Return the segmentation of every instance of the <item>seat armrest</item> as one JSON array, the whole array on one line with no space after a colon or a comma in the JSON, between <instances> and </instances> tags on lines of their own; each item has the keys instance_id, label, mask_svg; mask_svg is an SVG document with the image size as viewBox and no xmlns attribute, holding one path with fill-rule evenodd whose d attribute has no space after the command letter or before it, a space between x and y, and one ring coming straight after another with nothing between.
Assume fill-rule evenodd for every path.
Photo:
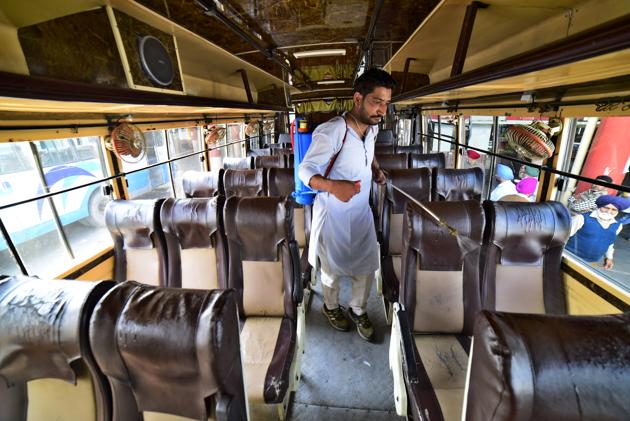
<instances>
[{"instance_id":1,"label":"seat armrest","mask_svg":"<svg viewBox=\"0 0 630 421\"><path fill-rule=\"evenodd\" d=\"M419 383L417 367L421 364L417 357L417 354L415 350L415 344L412 331L408 321L406 311L401 307L396 313L398 318L398 322L400 327L401 343L403 354L403 364L406 374L407 379L409 383Z\"/></svg>"},{"instance_id":2,"label":"seat armrest","mask_svg":"<svg viewBox=\"0 0 630 421\"><path fill-rule=\"evenodd\" d=\"M292 364L295 357L297 329L294 320L284 317L281 324L273 356L265 377L265 381L263 394L265 403L269 404L282 402L286 394L290 392L291 377L290 377Z\"/></svg>"},{"instance_id":3,"label":"seat armrest","mask_svg":"<svg viewBox=\"0 0 630 421\"><path fill-rule=\"evenodd\" d=\"M293 297L295 305L297 305L302 302L303 298L303 291L304 287L302 283L300 264L299 247L297 241L291 240L289 243L289 248L291 256L291 262L293 270Z\"/></svg>"}]
</instances>

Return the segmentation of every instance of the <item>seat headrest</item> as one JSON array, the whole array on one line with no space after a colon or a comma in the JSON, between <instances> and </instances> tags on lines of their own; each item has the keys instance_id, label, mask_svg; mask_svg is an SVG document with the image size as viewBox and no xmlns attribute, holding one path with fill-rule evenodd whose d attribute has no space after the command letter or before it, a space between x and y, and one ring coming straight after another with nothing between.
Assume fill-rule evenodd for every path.
<instances>
[{"instance_id":1,"label":"seat headrest","mask_svg":"<svg viewBox=\"0 0 630 421\"><path fill-rule=\"evenodd\" d=\"M270 168L267 173L268 177L268 196L289 196L295 191L295 185L294 170L289 168Z\"/></svg>"},{"instance_id":2,"label":"seat headrest","mask_svg":"<svg viewBox=\"0 0 630 421\"><path fill-rule=\"evenodd\" d=\"M542 263L543 255L550 249L557 247L564 247L568 239L570 231L570 215L565 206L558 202L551 201L540 203L500 202L485 201L484 206L490 227L486 241L500 249L500 263L504 265L537 265Z\"/></svg>"},{"instance_id":3,"label":"seat headrest","mask_svg":"<svg viewBox=\"0 0 630 421\"><path fill-rule=\"evenodd\" d=\"M107 290L116 284L111 281L94 282L59 280L43 280L21 276L12 276L0 280L0 378L10 386L40 378L55 378L74 383L77 376L70 363L83 357L87 349L88 321L95 304Z\"/></svg>"},{"instance_id":4,"label":"seat headrest","mask_svg":"<svg viewBox=\"0 0 630 421\"><path fill-rule=\"evenodd\" d=\"M483 170L479 168L459 169L453 169L435 168L433 171L433 187L434 191L433 200L438 201L480 200L483 186Z\"/></svg>"},{"instance_id":5,"label":"seat headrest","mask_svg":"<svg viewBox=\"0 0 630 421\"><path fill-rule=\"evenodd\" d=\"M223 160L223 169L252 169L252 162L251 157L240 158L226 157Z\"/></svg>"},{"instance_id":6,"label":"seat headrest","mask_svg":"<svg viewBox=\"0 0 630 421\"><path fill-rule=\"evenodd\" d=\"M408 155L403 153L404 154L376 154L375 157L381 169L385 170L398 169L404 169L408 168Z\"/></svg>"},{"instance_id":7,"label":"seat headrest","mask_svg":"<svg viewBox=\"0 0 630 421\"><path fill-rule=\"evenodd\" d=\"M277 142L276 144L272 144L269 146L274 145L278 145L278 147L287 147L287 145L291 146L291 135L288 133L280 133L278 136Z\"/></svg>"},{"instance_id":8,"label":"seat headrest","mask_svg":"<svg viewBox=\"0 0 630 421\"><path fill-rule=\"evenodd\" d=\"M474 329L474 342L465 418L469 421L537 420L548 419L560 420L595 419L627 419L630 412L630 321L630 313L602 316L580 316L538 315L484 311L479 313Z\"/></svg>"},{"instance_id":9,"label":"seat headrest","mask_svg":"<svg viewBox=\"0 0 630 421\"><path fill-rule=\"evenodd\" d=\"M265 148L255 149L251 149L247 151L247 156L249 157L264 156L270 156L271 154L271 148L267 147Z\"/></svg>"},{"instance_id":10,"label":"seat headrest","mask_svg":"<svg viewBox=\"0 0 630 421\"><path fill-rule=\"evenodd\" d=\"M208 419L212 414L209 397L222 390L230 371L240 370L240 359L236 305L233 290L190 290L178 288L161 288L133 282L123 282L108 292L98 304L90 321L90 341L97 361L105 375L131 387L139 411L150 411L167 413L195 419Z\"/></svg>"},{"instance_id":11,"label":"seat headrest","mask_svg":"<svg viewBox=\"0 0 630 421\"><path fill-rule=\"evenodd\" d=\"M292 204L286 197L250 197L244 198L232 197L226 201L224 214L225 228L228 239L240 245L240 252L242 260L261 261L278 261L279 257L278 248L283 241L292 241L294 236Z\"/></svg>"},{"instance_id":12,"label":"seat headrest","mask_svg":"<svg viewBox=\"0 0 630 421\"><path fill-rule=\"evenodd\" d=\"M422 145L417 144L415 145L397 145L395 149L396 149L396 153L409 153L420 154L422 151Z\"/></svg>"},{"instance_id":13,"label":"seat headrest","mask_svg":"<svg viewBox=\"0 0 630 421\"><path fill-rule=\"evenodd\" d=\"M458 271L462 269L465 255L480 248L482 241L485 220L481 204L476 200L456 202L428 202L422 203L442 221L457 230L457 235L451 234L447 227L441 225L425 211L410 203L407 204L407 244L421 255L419 265L421 270L452 271ZM441 244L437 248L436 244Z\"/></svg>"},{"instance_id":14,"label":"seat headrest","mask_svg":"<svg viewBox=\"0 0 630 421\"><path fill-rule=\"evenodd\" d=\"M442 153L426 153L428 154L411 153L409 156L410 164L410 168L421 168L425 167L430 168L445 168L445 155Z\"/></svg>"},{"instance_id":15,"label":"seat headrest","mask_svg":"<svg viewBox=\"0 0 630 421\"><path fill-rule=\"evenodd\" d=\"M125 248L141 248L150 249L157 245L153 244L152 234L161 232L159 224L159 209L164 199L159 199L155 200L113 200L108 203L105 211L106 217L106 223L110 233L121 237Z\"/></svg>"},{"instance_id":16,"label":"seat headrest","mask_svg":"<svg viewBox=\"0 0 630 421\"><path fill-rule=\"evenodd\" d=\"M264 196L266 188L265 183L265 169L260 168L258 169L249 170L237 169L229 169L224 172L223 183L226 198L229 198L233 196L243 197L258 196Z\"/></svg>"},{"instance_id":17,"label":"seat headrest","mask_svg":"<svg viewBox=\"0 0 630 421\"><path fill-rule=\"evenodd\" d=\"M218 172L185 171L182 177L183 190L186 196L190 198L195 198L212 197L218 194L222 190L220 185L223 171L222 169Z\"/></svg>"},{"instance_id":18,"label":"seat headrest","mask_svg":"<svg viewBox=\"0 0 630 421\"><path fill-rule=\"evenodd\" d=\"M391 129L383 129L378 132L376 139L376 144L392 144L394 139L393 132Z\"/></svg>"},{"instance_id":19,"label":"seat headrest","mask_svg":"<svg viewBox=\"0 0 630 421\"><path fill-rule=\"evenodd\" d=\"M286 168L285 155L273 155L271 156L255 156L255 168Z\"/></svg>"},{"instance_id":20,"label":"seat headrest","mask_svg":"<svg viewBox=\"0 0 630 421\"><path fill-rule=\"evenodd\" d=\"M224 201L224 197L216 197L206 199L202 198L194 199L166 199L161 208L161 217L163 232L176 236L182 249L216 247L216 239L213 237L217 230L223 209Z\"/></svg>"},{"instance_id":21,"label":"seat headrest","mask_svg":"<svg viewBox=\"0 0 630 421\"><path fill-rule=\"evenodd\" d=\"M401 193L393 188L392 185L401 189L420 202L429 201L431 192L431 170L427 168L421 168L417 169L396 169L388 170L388 178L391 183L387 183L386 198L392 205L392 213L400 214L404 212L406 203L408 199Z\"/></svg>"}]
</instances>

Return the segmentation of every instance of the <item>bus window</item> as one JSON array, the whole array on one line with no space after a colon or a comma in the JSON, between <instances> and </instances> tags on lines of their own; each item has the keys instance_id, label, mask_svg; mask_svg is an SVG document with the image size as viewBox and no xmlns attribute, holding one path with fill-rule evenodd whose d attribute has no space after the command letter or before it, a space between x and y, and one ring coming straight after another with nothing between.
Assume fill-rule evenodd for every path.
<instances>
[{"instance_id":1,"label":"bus window","mask_svg":"<svg viewBox=\"0 0 630 421\"><path fill-rule=\"evenodd\" d=\"M112 243L104 222L104 208L110 198L104 195L102 187L107 183L99 183L52 196L48 199L37 200L3 209L0 215L28 271L43 276L56 276L73 263L73 258L81 260L97 253ZM0 203L4 206L44 194L48 191L55 192L86 184L104 178L105 171L98 137L87 137L14 144L0 144L0 159L3 163L0 179ZM0 243L0 262L2 270L12 270L13 263L7 264L10 260L7 244L4 240ZM41 162L41 170L46 186L42 184L36 158ZM58 229L55 219L55 212L62 227Z\"/></svg>"},{"instance_id":2,"label":"bus window","mask_svg":"<svg viewBox=\"0 0 630 421\"><path fill-rule=\"evenodd\" d=\"M617 185L630 186L630 117L606 117L604 118L576 118L572 136L568 141L569 152L561 170L571 174L584 176L593 179L599 178ZM603 257L594 263L575 254L576 258L627 291L630 291L630 209L625 209L615 214L615 221L621 224L621 231L617 236L613 244L613 267L608 270L603 267ZM573 217L580 214L583 218L588 217L596 209L595 200L600 195L614 195L623 196L630 199L629 194L567 177L562 183L562 190L558 189L555 199L567 205Z\"/></svg>"},{"instance_id":3,"label":"bus window","mask_svg":"<svg viewBox=\"0 0 630 421\"><path fill-rule=\"evenodd\" d=\"M128 189L130 199L147 199L173 197L173 193L169 171L169 164L165 163L142 171L127 175ZM144 134L146 142L146 152L144 158L138 162L134 163L122 162L123 171L127 172L168 160L168 153L166 143L165 130L146 131Z\"/></svg>"},{"instance_id":4,"label":"bus window","mask_svg":"<svg viewBox=\"0 0 630 421\"><path fill-rule=\"evenodd\" d=\"M486 151L492 151L492 137L493 117L489 116L465 116L466 131L465 129L466 137L463 141L464 144ZM471 168L476 167L481 168L484 172L484 180L482 193L482 197L486 198L492 182L491 178L492 174L491 168L492 164L492 157L482 152L464 148L460 161L460 168Z\"/></svg>"},{"instance_id":5,"label":"bus window","mask_svg":"<svg viewBox=\"0 0 630 421\"><path fill-rule=\"evenodd\" d=\"M453 152L454 148L453 140L454 141L456 133L455 124L450 120L448 116L430 116L428 122L428 126L429 135L427 152L430 153L444 152L446 156L446 168L453 168L454 156Z\"/></svg>"},{"instance_id":6,"label":"bus window","mask_svg":"<svg viewBox=\"0 0 630 421\"><path fill-rule=\"evenodd\" d=\"M237 142L244 139L244 124L240 123L235 123L233 124L227 124L227 132L226 139L227 143ZM243 141L229 145L222 149L222 157L237 157L237 158L246 156L245 150Z\"/></svg>"},{"instance_id":7,"label":"bus window","mask_svg":"<svg viewBox=\"0 0 630 421\"><path fill-rule=\"evenodd\" d=\"M209 125L206 135L206 148L211 148L208 153L209 158L210 170L217 173L223 166L224 147L220 146L225 145L227 136L226 133L227 129L225 124Z\"/></svg>"},{"instance_id":8,"label":"bus window","mask_svg":"<svg viewBox=\"0 0 630 421\"><path fill-rule=\"evenodd\" d=\"M195 152L202 151L202 144L200 128L196 127L189 128L185 128L171 129L167 131L167 138L170 158L175 158ZM174 181L176 197L184 197L182 181L182 176L184 172L189 170L200 171L204 171L203 162L199 159L202 155L200 154L177 160L171 163L171 167Z\"/></svg>"}]
</instances>

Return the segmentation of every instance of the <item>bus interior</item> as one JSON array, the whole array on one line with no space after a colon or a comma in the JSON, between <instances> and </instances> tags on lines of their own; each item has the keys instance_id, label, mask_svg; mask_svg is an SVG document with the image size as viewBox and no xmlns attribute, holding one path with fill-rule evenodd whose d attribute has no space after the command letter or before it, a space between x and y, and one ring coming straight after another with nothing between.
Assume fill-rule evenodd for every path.
<instances>
[{"instance_id":1,"label":"bus interior","mask_svg":"<svg viewBox=\"0 0 630 421\"><path fill-rule=\"evenodd\" d=\"M630 20L628 0L281 0L1 0L0 9L0 421L369 420L627 420L630 413ZM295 198L304 134L354 107L353 81L371 67L386 70L396 82L388 112L378 128L374 154L387 176L387 184L368 186L380 256L366 309L376 330L372 342L331 328L322 313L321 270L307 261L313 208ZM604 226L607 238L578 236L602 206L616 216ZM492 198L507 168L513 195ZM608 240L597 259L581 255L580 239L591 249ZM342 306L351 298L350 282L341 283Z\"/></svg>"}]
</instances>

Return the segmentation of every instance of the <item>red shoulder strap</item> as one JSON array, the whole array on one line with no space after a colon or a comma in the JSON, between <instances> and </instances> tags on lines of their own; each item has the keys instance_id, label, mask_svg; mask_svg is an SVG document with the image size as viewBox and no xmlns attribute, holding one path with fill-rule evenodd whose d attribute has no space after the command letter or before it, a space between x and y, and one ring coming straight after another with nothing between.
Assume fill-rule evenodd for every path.
<instances>
[{"instance_id":1,"label":"red shoulder strap","mask_svg":"<svg viewBox=\"0 0 630 421\"><path fill-rule=\"evenodd\" d=\"M326 170L324 174L324 178L328 178L328 176L330 173L335 162L345 143L348 131L348 127L347 122L344 117L343 117L346 128L343 139L342 140L342 144L340 150L332 157Z\"/></svg>"}]
</instances>

